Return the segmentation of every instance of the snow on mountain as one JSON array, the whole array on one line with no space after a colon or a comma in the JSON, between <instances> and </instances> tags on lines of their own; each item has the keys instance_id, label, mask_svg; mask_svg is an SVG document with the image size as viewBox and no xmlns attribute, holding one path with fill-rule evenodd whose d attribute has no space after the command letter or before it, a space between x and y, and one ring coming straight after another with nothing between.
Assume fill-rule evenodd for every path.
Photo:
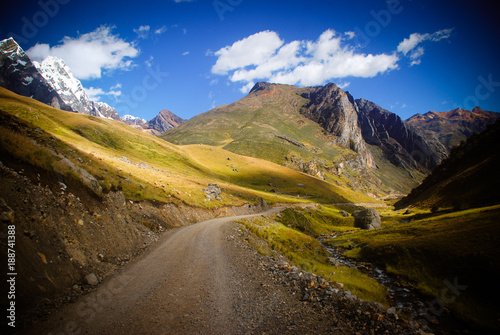
<instances>
[{"instance_id":1,"label":"snow on mountain","mask_svg":"<svg viewBox=\"0 0 500 335\"><path fill-rule=\"evenodd\" d=\"M41 102L60 109L71 110L71 107L67 106L63 100L58 94L37 70L22 48L18 45L14 39L9 38L4 40L0 41L0 86L10 90L20 95L33 98Z\"/></svg>"},{"instance_id":2,"label":"snow on mountain","mask_svg":"<svg viewBox=\"0 0 500 335\"><path fill-rule=\"evenodd\" d=\"M72 73L70 68L66 65L62 59L53 56L49 56L41 62L33 62L34 65L45 79L52 87L56 91L57 91L65 103L69 105L73 111L80 113L118 120L121 120L115 109L104 103L91 100L86 93L81 83Z\"/></svg>"},{"instance_id":3,"label":"snow on mountain","mask_svg":"<svg viewBox=\"0 0 500 335\"><path fill-rule=\"evenodd\" d=\"M122 118L123 121L134 122L132 123L142 122L146 123L147 121L145 119L141 119L141 118L130 115L126 114L128 115L124 115Z\"/></svg>"}]
</instances>

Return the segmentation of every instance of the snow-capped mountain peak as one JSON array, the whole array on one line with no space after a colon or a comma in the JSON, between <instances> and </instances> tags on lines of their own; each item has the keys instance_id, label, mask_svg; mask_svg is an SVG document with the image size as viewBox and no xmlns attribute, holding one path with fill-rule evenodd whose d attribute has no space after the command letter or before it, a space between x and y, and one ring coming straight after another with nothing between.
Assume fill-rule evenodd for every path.
<instances>
[{"instance_id":1,"label":"snow-capped mountain peak","mask_svg":"<svg viewBox=\"0 0 500 335\"><path fill-rule=\"evenodd\" d=\"M53 56L49 56L40 63L33 60L33 63L38 70L42 75L61 96L74 96L79 102L84 98L85 92L80 81L73 76L70 68L66 65L62 59Z\"/></svg>"},{"instance_id":2,"label":"snow-capped mountain peak","mask_svg":"<svg viewBox=\"0 0 500 335\"><path fill-rule=\"evenodd\" d=\"M114 119L121 120L115 109L102 102L97 102L90 99L84 89L80 81L73 75L71 70L62 59L50 55L41 62L33 62L38 71L67 104L71 106L72 110L79 113Z\"/></svg>"}]
</instances>

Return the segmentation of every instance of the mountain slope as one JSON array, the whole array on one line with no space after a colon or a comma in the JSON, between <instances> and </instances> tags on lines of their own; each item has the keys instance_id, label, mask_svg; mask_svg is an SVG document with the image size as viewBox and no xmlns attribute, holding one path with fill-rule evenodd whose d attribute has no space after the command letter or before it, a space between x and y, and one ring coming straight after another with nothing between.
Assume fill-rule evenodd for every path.
<instances>
[{"instance_id":1,"label":"mountain slope","mask_svg":"<svg viewBox=\"0 0 500 335\"><path fill-rule=\"evenodd\" d=\"M2 119L0 137L0 147L2 156L6 155L39 167L76 178L98 195L111 190L122 189L128 199L147 199L165 202L179 202L202 207L216 207L224 205L241 205L247 202L257 202L259 197L271 202L295 202L304 200L324 202L351 202L371 201L366 196L295 171L266 161L240 156L219 148L212 148L205 146L190 146L178 147L153 136L116 121L49 108L37 101L19 96L0 87L0 108ZM219 183L223 187L222 202L206 202L204 190L208 183ZM273 183L273 188L269 187L268 183Z\"/></svg>"},{"instance_id":2,"label":"mountain slope","mask_svg":"<svg viewBox=\"0 0 500 335\"><path fill-rule=\"evenodd\" d=\"M385 155L393 164L407 168L424 168L431 170L441 162L441 160L447 156L447 150L441 143L432 137L427 136L416 127L409 126L397 115L380 107L372 102L362 99L356 99L355 103L358 108L358 117L364 140L369 144L377 146L381 148Z\"/></svg>"},{"instance_id":3,"label":"mountain slope","mask_svg":"<svg viewBox=\"0 0 500 335\"><path fill-rule=\"evenodd\" d=\"M27 55L17 43L11 38L0 41L0 86L8 89L16 93L27 97L31 97L41 102L56 108L67 110L71 110L71 107L67 105L59 95L43 77L38 71Z\"/></svg>"},{"instance_id":4,"label":"mountain slope","mask_svg":"<svg viewBox=\"0 0 500 335\"><path fill-rule=\"evenodd\" d=\"M432 136L436 137L449 150L453 147L459 145L461 141L466 139L475 133L479 133L485 130L487 125L495 122L500 119L500 113L485 111L478 107L476 107L471 111L458 108L448 112L437 112L431 111L424 114L417 114L408 119L406 123L412 126L423 130Z\"/></svg>"},{"instance_id":5,"label":"mountain slope","mask_svg":"<svg viewBox=\"0 0 500 335\"><path fill-rule=\"evenodd\" d=\"M465 208L486 206L500 203L500 180L497 176L500 169L500 120L489 126L484 132L472 136L464 143L452 149L449 157L445 160L416 188L407 196L394 205L399 208L410 206L428 208L435 207L461 209Z\"/></svg>"},{"instance_id":6,"label":"mountain slope","mask_svg":"<svg viewBox=\"0 0 500 335\"><path fill-rule=\"evenodd\" d=\"M185 120L179 117L168 110L164 109L154 118L147 123L147 129L151 130L153 134L158 135L162 134L167 131L182 124Z\"/></svg>"},{"instance_id":7,"label":"mountain slope","mask_svg":"<svg viewBox=\"0 0 500 335\"><path fill-rule=\"evenodd\" d=\"M320 87L310 87L300 88L288 85L261 83L257 83L247 96L232 104L221 106L193 118L180 126L165 133L162 138L177 144L193 144L200 143L220 146L233 152L260 158L285 165L347 187L361 190L373 196L381 197L391 193L406 193L422 179L429 169L413 160L413 164L393 164L385 155L380 145L367 143L364 138L359 108L351 96L333 84ZM427 141L420 141L425 153L434 154ZM394 152L396 156L411 155L402 149L402 153ZM376 125L381 122L369 121ZM431 161L426 156L424 161Z\"/></svg>"}]
</instances>

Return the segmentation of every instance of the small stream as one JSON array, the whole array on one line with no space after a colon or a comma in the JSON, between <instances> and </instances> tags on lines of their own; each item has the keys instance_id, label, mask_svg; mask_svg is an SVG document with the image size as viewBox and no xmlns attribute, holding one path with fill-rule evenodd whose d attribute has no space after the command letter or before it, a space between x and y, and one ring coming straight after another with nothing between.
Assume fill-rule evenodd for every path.
<instances>
[{"instance_id":1,"label":"small stream","mask_svg":"<svg viewBox=\"0 0 500 335\"><path fill-rule=\"evenodd\" d=\"M442 313L436 315L431 312L432 303L435 299L424 295L414 289L414 284L408 281L404 276L400 276L387 273L384 269L370 263L351 260L342 255L343 249L332 247L324 243L324 239L333 239L339 235L321 237L317 240L323 245L330 255L330 262L335 265L342 265L351 268L355 268L371 277L387 288L390 299L390 303L398 314L417 320L422 324L427 324L435 334L448 334L460 330L466 333L471 334L470 330L466 330L462 321L455 318L447 309Z\"/></svg>"},{"instance_id":2,"label":"small stream","mask_svg":"<svg viewBox=\"0 0 500 335\"><path fill-rule=\"evenodd\" d=\"M321 237L319 240L331 256L332 262L337 265L342 265L348 267L357 269L378 281L382 285L387 288L393 304L396 308L397 312L406 314L410 311L415 312L424 312L428 305L426 297L411 288L411 283L398 276L388 274L381 268L373 265L369 263L350 260L343 256L338 248L334 248L322 242L325 240ZM337 237L337 235L335 235L327 238L330 239Z\"/></svg>"}]
</instances>

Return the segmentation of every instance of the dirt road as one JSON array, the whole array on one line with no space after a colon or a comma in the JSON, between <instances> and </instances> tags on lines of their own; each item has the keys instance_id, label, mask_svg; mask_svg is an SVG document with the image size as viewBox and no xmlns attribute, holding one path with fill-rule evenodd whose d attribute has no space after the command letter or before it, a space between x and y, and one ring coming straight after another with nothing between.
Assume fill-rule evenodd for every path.
<instances>
[{"instance_id":1,"label":"dirt road","mask_svg":"<svg viewBox=\"0 0 500 335\"><path fill-rule=\"evenodd\" d=\"M291 333L314 333L319 328L327 326L311 307L303 303L285 287L272 282L268 274L259 264L259 256L253 251L241 247L229 238L235 231L234 220L247 216L208 220L172 231L154 249L124 269L120 274L102 283L97 290L83 297L77 302L54 314L45 322L36 324L28 333L37 334L192 334ZM269 214L280 210L275 208L263 214Z\"/></svg>"}]
</instances>

